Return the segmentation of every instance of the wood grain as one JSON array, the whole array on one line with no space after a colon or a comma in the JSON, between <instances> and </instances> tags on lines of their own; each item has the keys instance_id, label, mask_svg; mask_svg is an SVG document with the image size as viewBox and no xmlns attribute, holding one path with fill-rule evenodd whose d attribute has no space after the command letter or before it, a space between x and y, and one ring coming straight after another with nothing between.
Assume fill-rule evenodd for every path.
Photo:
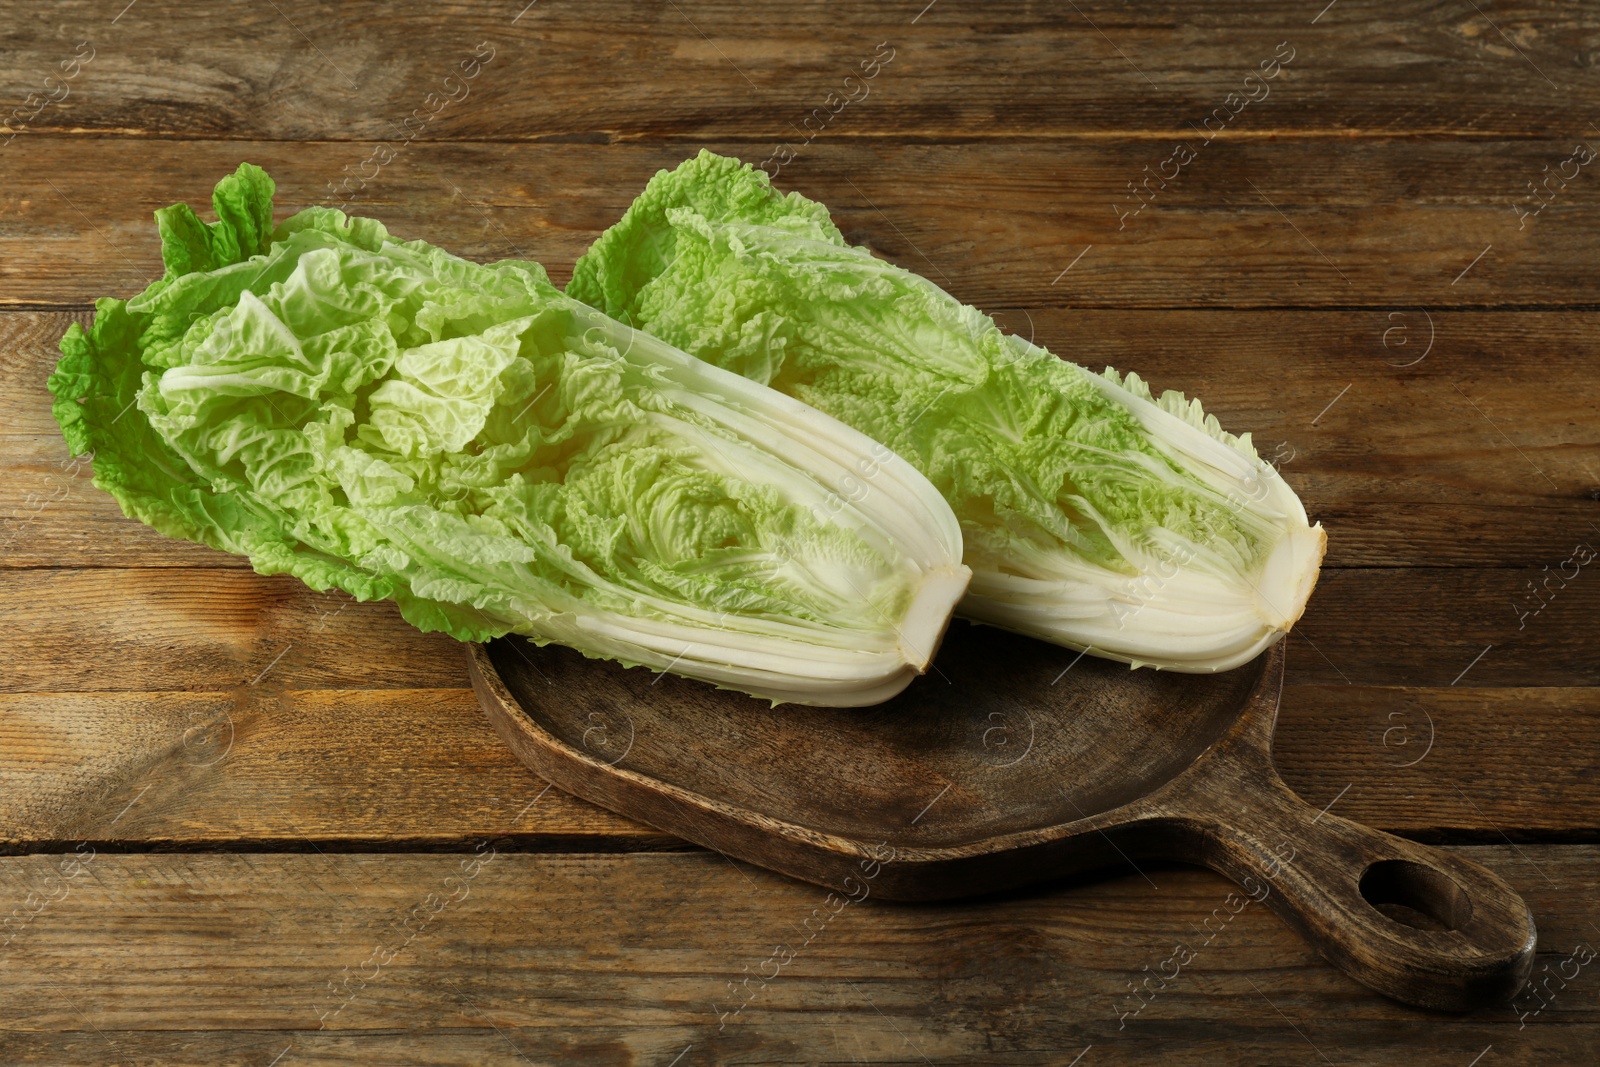
<instances>
[{"instance_id":1,"label":"wood grain","mask_svg":"<svg viewBox=\"0 0 1600 1067\"><path fill-rule=\"evenodd\" d=\"M0 305L44 312L0 315L0 618L0 840L18 849L104 846L83 879L0 952L0 1060L10 1063L553 1063L856 1062L1050 1064L1148 1063L1543 1064L1600 1062L1592 963L1540 1014L1441 1020L1382 1002L1317 962L1264 908L1248 907L1180 978L1119 1030L1131 991L1226 901L1226 884L1200 871L1159 869L948 910L852 906L723 1032L710 1002L759 969L823 895L712 855L503 855L335 1021L317 1032L317 1000L458 866L447 856L112 855L116 848L240 849L659 848L670 843L552 790L503 835L509 801L542 788L501 750L453 670L454 645L412 633L381 605L323 617L316 595L128 522L64 460L41 390L59 332L97 296L134 293L160 272L150 211L180 198L198 204L241 158L266 164L280 183L280 212L329 200L381 143L401 151L353 200L354 208L474 258L538 257L557 280L654 172L706 145L757 162L787 141L799 152L777 183L825 201L848 233L1080 362L1105 361L1202 396L1229 426L1252 430L1334 537L1324 585L1295 638L1275 756L1289 784L1319 807L1428 841L1519 842L1459 850L1508 875L1538 914L1545 988L1576 946L1599 937L1593 574L1587 570L1520 629L1528 588L1589 534L1600 489L1593 379L1597 238L1592 166L1518 229L1521 197L1595 131L1594 15L1527 2L1196 5L903 3L869 9L804 0L754 17L734 0L490 7L403 1L377 14L346 6L70 2L7 19L5 117L86 39L96 58L0 151ZM1130 190L1281 41L1297 49L1290 67L1122 230ZM496 55L410 145L396 126L483 40ZM798 127L883 40L896 59L809 144ZM58 855L0 860L2 914L53 883ZM1411 368L1419 343L1431 315L1437 344Z\"/></svg>"},{"instance_id":2,"label":"wood grain","mask_svg":"<svg viewBox=\"0 0 1600 1067\"><path fill-rule=\"evenodd\" d=\"M1058 1044L1044 1044L1008 1025L1003 1043L952 1033L958 1025L980 1028L976 1020L942 1024L921 1018L907 1026L908 1007L897 1006L893 1015L863 1014L830 1001L823 1009L773 1016L754 1032L705 1038L704 1029L693 1026L644 1027L606 1024L508 1029L496 1014L488 1026L429 1029L351 1030L342 1032L77 1030L6 1033L0 1046L19 1065L51 1064L147 1063L173 1067L211 1067L217 1063L264 1064L284 1052L283 1064L359 1067L376 1062L455 1067L463 1063L493 1067L522 1067L580 1062L612 1067L668 1063L682 1053L681 1065L727 1061L838 1064L958 1064L978 1062L997 1067L1056 1067L1084 1050L1077 1027L1039 1023ZM1422 1067L1459 1067L1486 1050L1513 1067L1592 1062L1600 1049L1581 1026L1546 1027L1508 1037L1502 1024L1450 1022L1431 1038L1432 1018L1382 1024L1317 1016L1316 1044L1352 1067L1393 1067L1396 1055ZM1215 1063L1280 1064L1322 1063L1311 1044L1276 1015L1215 1025L1199 1019L1151 1020L1132 1033L1119 1033L1117 1043L1093 1045L1095 1062L1119 1067L1137 1067L1154 1062L1205 1067ZM1244 991L1270 1013L1270 1005L1245 985ZM1306 1031L1308 1015L1298 1014L1290 1020Z\"/></svg>"},{"instance_id":3,"label":"wood grain","mask_svg":"<svg viewBox=\"0 0 1600 1067\"><path fill-rule=\"evenodd\" d=\"M473 686L494 729L533 772L584 798L722 853L833 889L845 899L945 900L1031 885L1123 862L1163 860L1204 864L1267 905L1332 964L1370 988L1409 1005L1461 1012L1511 1001L1532 973L1537 934L1529 907L1498 874L1458 856L1384 833L1309 804L1284 785L1270 754L1286 657L1281 644L1237 670L1203 677L1126 670L1098 659L1074 665L1046 683L1033 643L987 627L956 625L944 637L939 675L920 678L894 699L869 709L791 707L771 713L746 696L614 664L597 665L571 650L550 645L527 653L501 639L468 648Z\"/></svg>"},{"instance_id":4,"label":"wood grain","mask_svg":"<svg viewBox=\"0 0 1600 1067\"><path fill-rule=\"evenodd\" d=\"M823 891L706 853L620 856L497 854L462 881L461 856L96 855L76 878L64 877L60 855L0 860L6 899L56 896L5 947L7 995L0 1010L0 1037L10 1062L41 1062L69 1047L86 1062L125 1062L131 1051L193 1063L196 1049L259 1064L303 1041L313 1063L437 1056L457 1037L466 1051L485 1047L486 1031L502 1034L501 1061L666 1062L692 1044L691 1062L843 1061L1065 1063L1092 1043L1097 1063L1146 1063L1159 1056L1199 1064L1251 1049L1261 1062L1322 1063L1313 1046L1337 1064L1466 1063L1492 1041L1497 1063L1585 1062L1596 1046L1592 963L1536 1015L1505 1008L1457 1018L1421 1015L1373 995L1318 961L1262 906L1239 906L1222 880L1200 871L1159 867L1085 884L1058 885L970 904L899 906L869 900L846 908L806 941L805 918L831 910ZM1600 888L1600 858L1591 846L1452 849L1504 873L1533 904L1542 925L1541 965L1554 973L1578 944L1595 944L1593 901ZM1197 957L1138 1012L1130 987L1156 971L1182 941ZM776 978L759 985L763 963L785 944L794 954Z\"/></svg>"},{"instance_id":5,"label":"wood grain","mask_svg":"<svg viewBox=\"0 0 1600 1067\"><path fill-rule=\"evenodd\" d=\"M0 434L0 567L56 568L61 567L181 567L249 569L249 560L181 539L167 537L137 521L125 517L114 498L94 486L91 462L87 457L72 457L58 431L34 434ZM39 403L37 393L29 399Z\"/></svg>"},{"instance_id":6,"label":"wood grain","mask_svg":"<svg viewBox=\"0 0 1600 1067\"><path fill-rule=\"evenodd\" d=\"M1592 307L1600 273L1600 232L1583 222L1600 202L1600 185L1582 170L1538 217L1521 225L1514 207L1528 182L1572 154L1567 140L1391 141L1218 140L1131 221L1119 220L1128 184L1168 155L1169 146L1113 141L1072 145L815 143L782 173L779 185L825 202L849 239L936 280L966 302L989 308L1054 306L1097 307ZM244 159L265 166L278 182L280 214L330 199L329 183L371 154L366 144L258 141L149 143L43 134L13 141L0 247L0 303L82 305L107 294L131 296L161 272L151 211L179 200L204 205L216 180ZM381 170L352 204L406 238L422 237L469 258L533 257L562 285L575 258L625 210L652 174L693 154L697 144L481 144L418 141ZM703 146L751 158L749 145L711 140Z\"/></svg>"},{"instance_id":7,"label":"wood grain","mask_svg":"<svg viewBox=\"0 0 1600 1067\"><path fill-rule=\"evenodd\" d=\"M430 688L464 685L459 642L443 634L424 634L403 620L391 601L360 603L340 592L317 593L290 576L264 577L235 568L26 569L6 574L7 598L0 606L0 619L15 629L7 639L8 652L14 657L0 683L0 692L149 690L155 681L161 689L209 691L289 687Z\"/></svg>"},{"instance_id":8,"label":"wood grain","mask_svg":"<svg viewBox=\"0 0 1600 1067\"><path fill-rule=\"evenodd\" d=\"M1235 9L1162 3L1130 7L1101 0L1063 8L1010 1L968 6L910 1L848 9L813 0L750 16L748 6L731 0L694 0L674 7L614 0L574 7L405 2L372 13L294 3L274 9L229 4L196 10L145 0L123 17L86 2L63 4L48 19L19 23L11 43L17 104L87 38L96 50L59 104L32 118L30 129L144 136L313 140L396 138L398 123L416 110L431 119L421 135L431 139L605 141L705 137L800 142L813 107L839 108L830 91L858 100L827 118L825 138L1047 139L1075 136L1144 140L1186 131L1215 108L1287 40L1294 61L1236 121L1242 136L1582 136L1565 104L1572 94L1600 90L1592 66L1593 17L1519 1L1484 9L1414 0L1359 15L1280 0ZM894 57L866 87L842 82L888 41ZM492 58L460 85L443 83L482 41ZM456 97L448 106L426 101L429 92ZM181 23L186 47L174 49L171 36Z\"/></svg>"},{"instance_id":9,"label":"wood grain","mask_svg":"<svg viewBox=\"0 0 1600 1067\"><path fill-rule=\"evenodd\" d=\"M466 684L458 643L444 635L417 632L389 602L358 603L340 592L317 593L289 576L262 577L237 568L136 568L102 567L6 571L8 598L0 602L0 624L10 628L6 644L12 659L0 681L0 692L202 690L261 684L289 688L454 688ZM1600 585L1589 568L1550 598L1537 614L1519 615L1539 603L1526 588L1543 577L1541 569L1373 568L1326 570L1292 635L1291 683L1447 686L1459 676L1477 686L1594 685L1600 678L1600 664L1592 654L1592 621L1600 604Z\"/></svg>"},{"instance_id":10,"label":"wood grain","mask_svg":"<svg viewBox=\"0 0 1600 1067\"><path fill-rule=\"evenodd\" d=\"M1402 685L1447 687L1466 678L1476 685L1595 685L1600 679L1600 663L1594 655L1592 621L1600 607L1600 581L1585 581L1587 570L1563 589L1552 580L1553 595L1535 615L1539 601L1528 589L1530 582L1542 584L1542 570L1336 569L1324 572L1305 615L1288 638L1297 650L1292 676L1297 683Z\"/></svg>"},{"instance_id":11,"label":"wood grain","mask_svg":"<svg viewBox=\"0 0 1600 1067\"><path fill-rule=\"evenodd\" d=\"M512 759L484 721L470 690L349 691L194 693L45 694L0 697L1 774L13 785L0 800L0 839L15 849L52 849L85 839L133 849L215 847L373 849L457 847L485 837L548 850L680 847L675 839L607 813L560 791L550 791Z\"/></svg>"},{"instance_id":12,"label":"wood grain","mask_svg":"<svg viewBox=\"0 0 1600 1067\"><path fill-rule=\"evenodd\" d=\"M556 790L510 826L522 803L542 788L495 736L470 689L431 690L289 690L243 702L230 692L33 693L0 695L0 778L14 785L0 794L0 840L19 850L60 850L82 839L120 848L220 848L241 841L257 848L363 850L390 847L465 847L486 836L528 848L665 848L669 839ZM1465 685L1444 689L1303 685L1286 687L1273 751L1286 782L1306 800L1388 831L1428 841L1600 843L1600 790L1587 788L1600 738L1600 695L1587 688L1480 689ZM364 739L382 737L381 758L375 758Z\"/></svg>"},{"instance_id":13,"label":"wood grain","mask_svg":"<svg viewBox=\"0 0 1600 1067\"><path fill-rule=\"evenodd\" d=\"M1274 745L1274 759L1285 780L1302 796L1319 805L1336 801L1335 809L1355 819L1418 839L1434 841L1600 840L1600 791L1592 788L1595 772L1593 734L1600 734L1600 693L1592 688L1475 689L1465 682L1457 687L1421 688L1301 685L1285 688Z\"/></svg>"},{"instance_id":14,"label":"wood grain","mask_svg":"<svg viewBox=\"0 0 1600 1067\"><path fill-rule=\"evenodd\" d=\"M92 320L92 308L73 311L46 311L0 313L0 383L4 383L5 407L0 413L0 436L22 433L57 432L50 415L50 397L46 389L46 381L59 356L58 343L71 323L77 322L86 328Z\"/></svg>"}]
</instances>

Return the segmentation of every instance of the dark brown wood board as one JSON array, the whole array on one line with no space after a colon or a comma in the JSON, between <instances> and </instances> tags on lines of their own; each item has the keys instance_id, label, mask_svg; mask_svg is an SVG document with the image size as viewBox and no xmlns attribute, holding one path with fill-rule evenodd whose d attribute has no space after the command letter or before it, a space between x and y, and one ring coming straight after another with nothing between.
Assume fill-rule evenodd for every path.
<instances>
[{"instance_id":1,"label":"dark brown wood board","mask_svg":"<svg viewBox=\"0 0 1600 1067\"><path fill-rule=\"evenodd\" d=\"M1599 582L1587 570L1534 614L1530 590L1580 542L1600 545L1600 395L1596 386L1597 196L1589 166L1528 219L1530 189L1583 142L1600 145L1595 13L1573 3L1032 4L748 5L719 0L475 5L73 3L0 6L0 306L0 848L0 918L56 895L0 953L0 1061L23 1063L1074 1063L1594 1063L1600 969L1576 962L1600 935L1600 709ZM100 296L136 293L160 270L150 211L178 199L203 204L215 179L246 158L272 170L284 211L328 201L484 41L494 57L351 202L395 228L479 259L531 255L557 280L654 171L707 147L759 162L784 143L798 151L777 182L826 202L845 231L1066 356L1200 395L1231 429L1250 430L1330 533L1329 565L1290 651L1273 759L1288 785L1317 808L1465 855L1507 878L1532 908L1541 934L1532 994L1499 1011L1443 1018L1390 1003L1337 973L1264 907L1247 906L1153 999L1133 992L1228 902L1228 883L1196 869L1158 866L952 905L852 904L775 979L761 979L826 893L702 850L552 789L517 764L477 709L458 646L408 629L390 608L322 596L130 522L68 462L42 392L58 335ZM399 924L487 841L498 858L324 1029L317 1017ZM1136 217L1128 192L1283 42L1296 56ZM883 42L895 57L809 142L805 124ZM56 102L39 103L83 41L94 50ZM65 854L97 857L63 882Z\"/></svg>"},{"instance_id":2,"label":"dark brown wood board","mask_svg":"<svg viewBox=\"0 0 1600 1067\"><path fill-rule=\"evenodd\" d=\"M570 648L523 649L517 636L468 647L473 686L496 731L533 771L579 796L726 854L831 888L842 905L867 899L938 900L1000 892L1040 881L1152 858L1204 864L1234 879L1249 897L1266 903L1342 971L1392 998L1423 1008L1463 1011L1511 1001L1531 974L1537 937L1529 907L1498 875L1445 853L1376 831L1306 804L1283 784L1269 753L1283 687L1286 646L1281 642L1245 666L1209 676L1130 670L1099 660L1075 661L1046 683L1055 648L991 628L957 623L945 637L940 669L873 709L763 708L749 697L617 664L598 668Z\"/></svg>"}]
</instances>

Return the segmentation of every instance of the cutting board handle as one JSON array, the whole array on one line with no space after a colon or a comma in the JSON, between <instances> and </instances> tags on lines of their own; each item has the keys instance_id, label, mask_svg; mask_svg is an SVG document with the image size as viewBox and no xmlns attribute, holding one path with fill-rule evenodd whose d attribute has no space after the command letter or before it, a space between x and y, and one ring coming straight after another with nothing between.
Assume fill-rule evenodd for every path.
<instances>
[{"instance_id":1,"label":"cutting board handle","mask_svg":"<svg viewBox=\"0 0 1600 1067\"><path fill-rule=\"evenodd\" d=\"M1510 999L1524 985L1533 963L1537 930L1527 905L1503 879L1481 866L1451 854L1360 825L1303 802L1278 776L1265 752L1243 745L1221 747L1185 784L1181 822L1189 856L1232 878L1251 898L1265 902L1332 962L1357 980L1399 1001L1426 1008L1460 1011Z\"/></svg>"}]
</instances>

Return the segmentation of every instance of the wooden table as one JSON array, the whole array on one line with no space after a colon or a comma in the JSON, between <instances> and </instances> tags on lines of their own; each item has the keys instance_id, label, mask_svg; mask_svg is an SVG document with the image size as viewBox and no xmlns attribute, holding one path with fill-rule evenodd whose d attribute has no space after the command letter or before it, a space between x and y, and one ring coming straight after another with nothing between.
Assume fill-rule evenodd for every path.
<instances>
[{"instance_id":1,"label":"wooden table","mask_svg":"<svg viewBox=\"0 0 1600 1067\"><path fill-rule=\"evenodd\" d=\"M975 1064L1588 1064L1600 1061L1600 945L1600 565L1567 562L1600 546L1600 182L1577 145L1600 146L1600 19L1579 5L1262 0L1248 5L933 1L741 5L713 0L352 7L106 1L8 6L3 64L14 138L0 152L0 649L0 915L0 1063L117 1064L922 1063ZM1262 907L1228 908L1229 885L1199 869L1150 868L954 905L849 907L773 981L762 963L822 901L824 891L745 866L550 790L514 762L477 709L456 643L410 629L390 606L325 595L127 521L66 454L43 389L59 335L103 294L133 294L160 271L151 210L178 199L203 205L215 179L245 159L270 169L283 212L352 196L350 207L473 258L536 257L557 281L654 172L708 146L758 163L789 146L777 183L825 201L851 239L928 276L1066 357L1200 395L1228 428L1250 431L1330 532L1327 570L1292 643L1276 757L1304 798L1373 825L1457 850L1505 875L1532 904L1541 932L1536 994L1465 1017L1431 1016L1381 999L1327 966ZM1153 1001L1129 992L1216 915L1228 920Z\"/></svg>"}]
</instances>

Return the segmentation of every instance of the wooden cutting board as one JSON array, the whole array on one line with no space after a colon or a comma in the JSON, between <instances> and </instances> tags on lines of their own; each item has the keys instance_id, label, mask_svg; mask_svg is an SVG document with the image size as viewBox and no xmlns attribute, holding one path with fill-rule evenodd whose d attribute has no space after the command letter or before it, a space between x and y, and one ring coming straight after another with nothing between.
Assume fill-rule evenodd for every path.
<instances>
[{"instance_id":1,"label":"wooden cutting board","mask_svg":"<svg viewBox=\"0 0 1600 1067\"><path fill-rule=\"evenodd\" d=\"M832 888L851 899L924 900L984 894L1058 876L1159 858L1203 864L1234 880L1249 898L1265 902L1341 969L1389 997L1420 1006L1459 1011L1516 994L1532 966L1536 930L1527 906L1499 876L1463 859L1316 810L1292 793L1272 767L1271 747L1286 654L1282 643L1245 667L1215 675L1188 675L1127 668L989 628L954 624L933 669L891 702L862 710L778 706L682 678L590 659L560 646L539 647L515 637L468 647L473 684L500 736L535 773L585 799L723 853Z\"/></svg>"}]
</instances>

